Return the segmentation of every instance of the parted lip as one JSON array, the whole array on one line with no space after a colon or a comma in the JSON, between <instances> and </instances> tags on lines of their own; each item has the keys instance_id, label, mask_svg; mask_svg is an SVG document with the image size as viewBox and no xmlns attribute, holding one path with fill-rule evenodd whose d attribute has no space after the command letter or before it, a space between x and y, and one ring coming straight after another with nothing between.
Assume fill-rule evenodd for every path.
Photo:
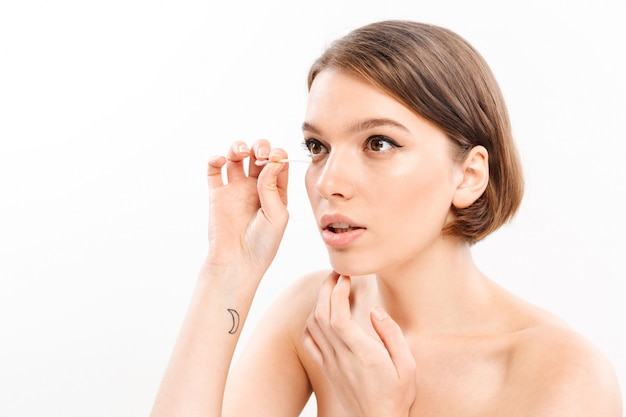
<instances>
[{"instance_id":1,"label":"parted lip","mask_svg":"<svg viewBox=\"0 0 626 417\"><path fill-rule=\"evenodd\" d=\"M320 225L323 231L330 228L328 227L354 228L365 228L364 226L358 223L354 220L346 216L339 213L335 213L333 214L326 214L321 217L320 221Z\"/></svg>"}]
</instances>

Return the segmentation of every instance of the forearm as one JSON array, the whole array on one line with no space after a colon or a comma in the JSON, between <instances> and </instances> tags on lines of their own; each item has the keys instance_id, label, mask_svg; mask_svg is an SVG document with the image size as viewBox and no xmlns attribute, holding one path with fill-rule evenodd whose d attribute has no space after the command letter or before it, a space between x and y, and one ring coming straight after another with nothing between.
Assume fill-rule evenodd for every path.
<instances>
[{"instance_id":1,"label":"forearm","mask_svg":"<svg viewBox=\"0 0 626 417\"><path fill-rule=\"evenodd\" d=\"M153 408L152 417L187 417L191 416L220 417L227 376L238 339L260 280L276 254L288 220L287 201L288 164L270 163L263 168L251 163L247 173L242 162L247 158L280 160L288 157L282 149L272 149L268 141L259 139L251 149L242 141L232 144L227 156L214 157L209 160L207 171L209 190L209 215L208 234L210 250L201 273ZM222 171L225 167L227 184L225 184Z\"/></svg>"},{"instance_id":2,"label":"forearm","mask_svg":"<svg viewBox=\"0 0 626 417\"><path fill-rule=\"evenodd\" d=\"M260 278L252 274L232 271L226 272L211 271L205 268L200 274L194 293L156 399L151 417L175 416L180 417L194 416L213 417L220 416L226 380L234 351ZM248 276L234 276L240 274Z\"/></svg>"}]
</instances>

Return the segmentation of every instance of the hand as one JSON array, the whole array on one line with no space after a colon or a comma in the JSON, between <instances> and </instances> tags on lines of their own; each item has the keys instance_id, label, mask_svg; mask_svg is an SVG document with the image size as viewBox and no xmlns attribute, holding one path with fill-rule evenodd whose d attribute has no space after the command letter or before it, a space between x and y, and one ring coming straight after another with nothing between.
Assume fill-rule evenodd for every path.
<instances>
[{"instance_id":1,"label":"hand","mask_svg":"<svg viewBox=\"0 0 626 417\"><path fill-rule=\"evenodd\" d=\"M317 303L307 322L303 338L304 347L324 373L337 397L350 416L408 416L416 395L416 364L402 333L400 328L382 308L378 307L372 310L371 319L374 328L380 339L373 337L365 332L351 317L349 299L351 283L350 278L333 273L326 280L322 286Z\"/></svg>"},{"instance_id":2,"label":"hand","mask_svg":"<svg viewBox=\"0 0 626 417\"><path fill-rule=\"evenodd\" d=\"M207 267L221 269L228 268L247 268L245 272L255 271L259 277L263 275L276 254L288 220L287 203L288 163L270 163L261 168L254 163L257 159L277 161L288 157L283 149L272 149L269 142L265 140L259 140L250 148L243 142L233 143L226 157L222 156L211 158L208 165L209 203L209 255L206 262ZM222 169L226 165L227 183L222 180ZM244 160L249 157L248 174L244 169Z\"/></svg>"}]
</instances>

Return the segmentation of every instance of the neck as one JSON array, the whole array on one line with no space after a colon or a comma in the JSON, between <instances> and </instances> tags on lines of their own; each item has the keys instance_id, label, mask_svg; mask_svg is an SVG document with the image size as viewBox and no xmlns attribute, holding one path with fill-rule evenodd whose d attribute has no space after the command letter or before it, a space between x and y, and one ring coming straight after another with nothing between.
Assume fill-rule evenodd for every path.
<instances>
[{"instance_id":1,"label":"neck","mask_svg":"<svg viewBox=\"0 0 626 417\"><path fill-rule=\"evenodd\" d=\"M490 304L490 282L478 269L474 263L469 245L454 239L442 239L430 250L407 265L400 265L377 275L379 302L402 328L405 334L442 334L455 335L472 333L479 331L476 327L485 323L489 315L488 311Z\"/></svg>"}]
</instances>

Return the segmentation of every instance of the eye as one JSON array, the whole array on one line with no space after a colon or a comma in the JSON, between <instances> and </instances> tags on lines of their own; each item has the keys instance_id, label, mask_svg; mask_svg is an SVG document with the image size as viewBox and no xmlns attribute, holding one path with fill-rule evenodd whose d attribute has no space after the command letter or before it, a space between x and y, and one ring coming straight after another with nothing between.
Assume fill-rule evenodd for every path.
<instances>
[{"instance_id":1,"label":"eye","mask_svg":"<svg viewBox=\"0 0 626 417\"><path fill-rule=\"evenodd\" d=\"M365 145L366 149L370 151L377 152L385 152L391 150L395 148L402 147L398 143L387 137L379 135L375 135L368 138Z\"/></svg>"},{"instance_id":2,"label":"eye","mask_svg":"<svg viewBox=\"0 0 626 417\"><path fill-rule=\"evenodd\" d=\"M328 150L325 145L322 144L319 140L315 139L308 139L304 141L303 145L308 151L312 156L328 153Z\"/></svg>"}]
</instances>

